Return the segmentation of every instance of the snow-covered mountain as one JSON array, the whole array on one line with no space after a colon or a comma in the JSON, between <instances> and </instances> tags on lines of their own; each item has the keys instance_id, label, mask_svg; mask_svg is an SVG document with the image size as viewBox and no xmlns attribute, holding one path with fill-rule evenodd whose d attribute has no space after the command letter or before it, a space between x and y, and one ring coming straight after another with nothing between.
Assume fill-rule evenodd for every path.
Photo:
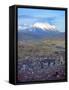
<instances>
[{"instance_id":1,"label":"snow-covered mountain","mask_svg":"<svg viewBox=\"0 0 69 90\"><path fill-rule=\"evenodd\" d=\"M19 26L18 30L19 28L18 32L18 36L19 40L26 39L42 39L55 38L60 38L60 37L64 38L64 33L58 31L55 25L52 25L48 23L39 23L41 22L37 23L39 22L35 23L34 24L29 26L29 25L26 24L24 25Z\"/></svg>"},{"instance_id":2,"label":"snow-covered mountain","mask_svg":"<svg viewBox=\"0 0 69 90\"><path fill-rule=\"evenodd\" d=\"M37 23L39 22L36 23L31 27L35 28L39 28L43 30L44 31L48 30L51 31L55 31L56 30L56 26L54 25L52 25L48 23Z\"/></svg>"},{"instance_id":3,"label":"snow-covered mountain","mask_svg":"<svg viewBox=\"0 0 69 90\"><path fill-rule=\"evenodd\" d=\"M18 30L20 30L27 31L25 30L30 31L35 31L39 29L43 31L56 31L57 29L55 25L50 25L52 24L46 23L37 22L32 25L26 25L28 24L20 25L18 26Z\"/></svg>"}]
</instances>

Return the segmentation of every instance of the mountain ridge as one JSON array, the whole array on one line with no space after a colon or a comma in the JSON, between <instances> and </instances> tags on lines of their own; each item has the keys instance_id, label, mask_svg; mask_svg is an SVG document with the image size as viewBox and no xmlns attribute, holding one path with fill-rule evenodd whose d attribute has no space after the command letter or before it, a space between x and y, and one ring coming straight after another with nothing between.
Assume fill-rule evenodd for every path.
<instances>
[{"instance_id":1,"label":"mountain ridge","mask_svg":"<svg viewBox=\"0 0 69 90\"><path fill-rule=\"evenodd\" d=\"M65 33L64 32L60 32L56 30L57 31L53 31L49 30L50 31L47 30L43 31L42 29L36 28L30 28L30 31L29 29L21 30L18 31L18 39L21 40L32 40L30 39L34 40L47 39L56 39L60 38L64 39L65 35Z\"/></svg>"}]
</instances>

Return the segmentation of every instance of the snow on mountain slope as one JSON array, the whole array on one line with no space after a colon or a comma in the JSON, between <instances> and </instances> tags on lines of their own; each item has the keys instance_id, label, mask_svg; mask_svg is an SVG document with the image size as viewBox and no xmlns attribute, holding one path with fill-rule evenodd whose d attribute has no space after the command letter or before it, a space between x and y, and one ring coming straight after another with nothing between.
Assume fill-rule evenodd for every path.
<instances>
[{"instance_id":1,"label":"snow on mountain slope","mask_svg":"<svg viewBox=\"0 0 69 90\"><path fill-rule=\"evenodd\" d=\"M52 24L46 23L37 22L32 25L20 25L18 26L18 30L20 30L27 31L25 30L30 31L35 31L39 29L43 31L57 31L57 29L55 25L50 25Z\"/></svg>"},{"instance_id":2,"label":"snow on mountain slope","mask_svg":"<svg viewBox=\"0 0 69 90\"><path fill-rule=\"evenodd\" d=\"M26 25L20 25L22 26L17 29L19 29L18 32L18 39L20 40L24 40L22 39L27 40L32 40L30 39L35 40L39 39L37 40L42 39L51 39L60 38L64 39L65 36L64 33L61 32L57 30L56 26L48 23L42 23L38 22L36 23L32 24L34 25L30 25L24 24Z\"/></svg>"},{"instance_id":3,"label":"snow on mountain slope","mask_svg":"<svg viewBox=\"0 0 69 90\"><path fill-rule=\"evenodd\" d=\"M38 22L36 23L31 27L38 28L39 28L43 30L43 31L50 30L56 30L56 26L54 25L52 25L48 23L42 23Z\"/></svg>"}]
</instances>

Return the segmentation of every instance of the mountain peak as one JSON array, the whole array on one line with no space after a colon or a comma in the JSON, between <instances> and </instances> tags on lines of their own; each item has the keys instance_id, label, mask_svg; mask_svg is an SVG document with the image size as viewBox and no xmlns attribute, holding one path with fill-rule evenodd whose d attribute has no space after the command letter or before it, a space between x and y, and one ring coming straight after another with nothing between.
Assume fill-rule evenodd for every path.
<instances>
[{"instance_id":1,"label":"mountain peak","mask_svg":"<svg viewBox=\"0 0 69 90\"><path fill-rule=\"evenodd\" d=\"M35 28L38 28L43 30L44 31L48 30L51 31L56 31L56 26L54 25L48 24L50 23L44 23L38 22L32 25L34 26L31 27Z\"/></svg>"},{"instance_id":2,"label":"mountain peak","mask_svg":"<svg viewBox=\"0 0 69 90\"><path fill-rule=\"evenodd\" d=\"M32 32L37 31L35 32L40 31L44 32L47 31L58 31L55 25L53 24L45 23L39 22L37 22L31 25L27 25L27 24L20 25L18 26L18 30L27 31L31 31Z\"/></svg>"}]
</instances>

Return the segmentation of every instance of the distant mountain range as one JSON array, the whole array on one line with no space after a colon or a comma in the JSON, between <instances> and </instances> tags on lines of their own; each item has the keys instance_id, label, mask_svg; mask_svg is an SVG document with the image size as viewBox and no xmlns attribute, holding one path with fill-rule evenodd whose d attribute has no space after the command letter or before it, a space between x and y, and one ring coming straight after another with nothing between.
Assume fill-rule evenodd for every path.
<instances>
[{"instance_id":1,"label":"distant mountain range","mask_svg":"<svg viewBox=\"0 0 69 90\"><path fill-rule=\"evenodd\" d=\"M19 28L18 33L18 40L33 40L46 39L64 39L65 35L65 33L64 32L60 32L56 29L55 25L50 25L46 23L45 24L41 23L37 23L35 24L31 27L30 28L26 27L23 26L23 28Z\"/></svg>"}]
</instances>

